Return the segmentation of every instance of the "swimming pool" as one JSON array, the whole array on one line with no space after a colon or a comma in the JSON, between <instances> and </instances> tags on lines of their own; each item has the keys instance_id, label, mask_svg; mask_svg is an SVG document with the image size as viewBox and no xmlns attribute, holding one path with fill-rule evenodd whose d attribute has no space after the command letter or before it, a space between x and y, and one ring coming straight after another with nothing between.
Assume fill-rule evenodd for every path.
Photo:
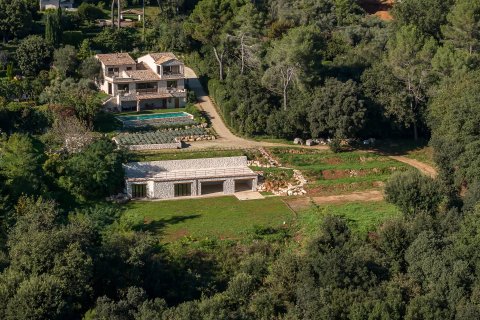
<instances>
[{"instance_id":1,"label":"swimming pool","mask_svg":"<svg viewBox=\"0 0 480 320\"><path fill-rule=\"evenodd\" d=\"M172 118L178 118L185 117L192 118L194 117L190 114L185 112L171 112L167 113L147 114L144 115L126 116L118 116L118 119L122 121L140 121L161 119Z\"/></svg>"}]
</instances>

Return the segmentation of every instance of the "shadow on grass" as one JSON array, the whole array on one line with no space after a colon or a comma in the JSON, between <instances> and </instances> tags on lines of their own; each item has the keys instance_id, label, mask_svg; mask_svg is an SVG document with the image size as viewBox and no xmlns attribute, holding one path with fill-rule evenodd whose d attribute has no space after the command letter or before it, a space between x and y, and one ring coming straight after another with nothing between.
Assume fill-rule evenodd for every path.
<instances>
[{"instance_id":1,"label":"shadow on grass","mask_svg":"<svg viewBox=\"0 0 480 320\"><path fill-rule=\"evenodd\" d=\"M365 145L361 145L357 146L357 150L368 150L376 152L383 155L394 156L404 155L410 152L421 149L428 146L428 140L422 139L417 141L411 140L385 140L377 142L374 146Z\"/></svg>"},{"instance_id":2,"label":"shadow on grass","mask_svg":"<svg viewBox=\"0 0 480 320\"><path fill-rule=\"evenodd\" d=\"M132 229L135 231L148 231L152 232L156 234L162 234L164 229L168 226L180 223L189 220L197 218L201 216L200 214L193 214L189 215L175 216L169 218L165 218L156 220L152 220L145 217L142 224L135 225Z\"/></svg>"}]
</instances>

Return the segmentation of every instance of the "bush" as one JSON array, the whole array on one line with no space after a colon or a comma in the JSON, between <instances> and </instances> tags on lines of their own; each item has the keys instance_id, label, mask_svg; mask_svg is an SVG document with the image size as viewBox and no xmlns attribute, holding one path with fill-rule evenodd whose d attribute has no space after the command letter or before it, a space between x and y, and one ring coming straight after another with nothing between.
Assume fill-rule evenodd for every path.
<instances>
[{"instance_id":1,"label":"bush","mask_svg":"<svg viewBox=\"0 0 480 320\"><path fill-rule=\"evenodd\" d=\"M83 40L84 39L83 34L81 31L64 31L62 35L62 40L65 45L67 45L78 46Z\"/></svg>"},{"instance_id":2,"label":"bush","mask_svg":"<svg viewBox=\"0 0 480 320\"><path fill-rule=\"evenodd\" d=\"M84 20L91 21L95 21L96 19L100 19L105 17L105 15L101 8L92 4L89 4L85 2L82 2L82 3L78 8L77 12L80 18Z\"/></svg>"},{"instance_id":3,"label":"bush","mask_svg":"<svg viewBox=\"0 0 480 320\"><path fill-rule=\"evenodd\" d=\"M385 189L386 200L391 203L396 205L404 214L411 217L422 212L430 214L435 214L442 199L442 197L439 183L435 180L415 170L394 174L387 183Z\"/></svg>"}]
</instances>

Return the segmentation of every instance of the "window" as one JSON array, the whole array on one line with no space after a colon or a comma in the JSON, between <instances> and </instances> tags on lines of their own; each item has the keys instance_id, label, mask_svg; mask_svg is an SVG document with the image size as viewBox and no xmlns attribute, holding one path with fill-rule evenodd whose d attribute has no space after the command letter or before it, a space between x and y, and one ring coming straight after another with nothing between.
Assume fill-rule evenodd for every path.
<instances>
[{"instance_id":1,"label":"window","mask_svg":"<svg viewBox=\"0 0 480 320\"><path fill-rule=\"evenodd\" d=\"M127 84L118 84L118 90L122 92L127 93L129 92L129 85Z\"/></svg>"},{"instance_id":2,"label":"window","mask_svg":"<svg viewBox=\"0 0 480 320\"><path fill-rule=\"evenodd\" d=\"M132 67L127 67L126 70L128 71L132 70Z\"/></svg>"},{"instance_id":3,"label":"window","mask_svg":"<svg viewBox=\"0 0 480 320\"><path fill-rule=\"evenodd\" d=\"M185 183L181 184L175 184L174 187L174 196L177 197L191 196L191 191L192 183Z\"/></svg>"},{"instance_id":4,"label":"window","mask_svg":"<svg viewBox=\"0 0 480 320\"><path fill-rule=\"evenodd\" d=\"M147 193L146 191L147 189L147 185L145 184L132 184L132 197L135 198L145 198Z\"/></svg>"},{"instance_id":5,"label":"window","mask_svg":"<svg viewBox=\"0 0 480 320\"><path fill-rule=\"evenodd\" d=\"M167 81L167 88L172 89L177 88L177 82L176 80L174 81Z\"/></svg>"}]
</instances>

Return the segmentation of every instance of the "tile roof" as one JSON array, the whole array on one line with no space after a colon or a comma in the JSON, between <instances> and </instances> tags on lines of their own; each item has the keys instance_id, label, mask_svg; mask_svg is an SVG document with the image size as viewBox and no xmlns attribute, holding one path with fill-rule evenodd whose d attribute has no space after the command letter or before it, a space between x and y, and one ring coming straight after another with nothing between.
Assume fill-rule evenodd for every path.
<instances>
[{"instance_id":1,"label":"tile roof","mask_svg":"<svg viewBox=\"0 0 480 320\"><path fill-rule=\"evenodd\" d=\"M150 53L149 55L152 57L156 64L162 64L171 60L178 60L176 56L171 52L165 52L161 53Z\"/></svg>"},{"instance_id":2,"label":"tile roof","mask_svg":"<svg viewBox=\"0 0 480 320\"><path fill-rule=\"evenodd\" d=\"M160 80L160 79L159 75L158 75L150 69L145 69L147 70L133 70L125 71L126 74L133 80L139 80L144 81L142 80L148 81L153 80L151 81L156 81Z\"/></svg>"},{"instance_id":3,"label":"tile roof","mask_svg":"<svg viewBox=\"0 0 480 320\"><path fill-rule=\"evenodd\" d=\"M136 64L135 60L127 53L113 53L111 54L97 54L96 56L103 64L108 66L125 65Z\"/></svg>"}]
</instances>

